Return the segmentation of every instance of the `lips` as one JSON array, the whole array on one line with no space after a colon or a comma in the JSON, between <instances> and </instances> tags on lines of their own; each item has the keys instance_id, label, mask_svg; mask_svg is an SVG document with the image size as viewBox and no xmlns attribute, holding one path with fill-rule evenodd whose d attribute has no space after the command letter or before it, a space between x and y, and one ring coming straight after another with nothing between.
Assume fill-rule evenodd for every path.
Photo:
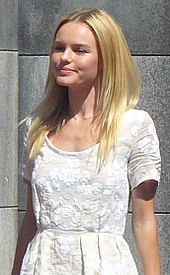
<instances>
[{"instance_id":1,"label":"lips","mask_svg":"<svg viewBox=\"0 0 170 275\"><path fill-rule=\"evenodd\" d=\"M63 68L59 68L58 71L60 73L70 73L76 71L71 68L67 67L61 67Z\"/></svg>"},{"instance_id":2,"label":"lips","mask_svg":"<svg viewBox=\"0 0 170 275\"><path fill-rule=\"evenodd\" d=\"M75 71L71 68L65 67L64 67L59 70L68 71Z\"/></svg>"}]
</instances>

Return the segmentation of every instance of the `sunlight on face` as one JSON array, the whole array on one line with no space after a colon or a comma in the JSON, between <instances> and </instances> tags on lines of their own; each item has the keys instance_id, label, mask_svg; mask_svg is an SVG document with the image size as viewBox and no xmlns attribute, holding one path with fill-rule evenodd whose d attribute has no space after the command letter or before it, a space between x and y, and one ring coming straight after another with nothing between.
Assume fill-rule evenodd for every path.
<instances>
[{"instance_id":1,"label":"sunlight on face","mask_svg":"<svg viewBox=\"0 0 170 275\"><path fill-rule=\"evenodd\" d=\"M52 67L54 75L58 84L64 86L73 87L79 85L95 85L97 80L98 70L98 52L95 38L92 32L86 24L78 22L70 22L65 24L58 30L54 44L52 56Z\"/></svg>"}]
</instances>

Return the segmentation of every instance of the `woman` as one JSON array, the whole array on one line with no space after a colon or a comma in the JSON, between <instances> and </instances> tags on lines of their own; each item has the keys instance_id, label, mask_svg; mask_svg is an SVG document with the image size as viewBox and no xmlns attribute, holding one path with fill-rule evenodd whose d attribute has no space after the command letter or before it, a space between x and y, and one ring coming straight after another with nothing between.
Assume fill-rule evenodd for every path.
<instances>
[{"instance_id":1,"label":"woman","mask_svg":"<svg viewBox=\"0 0 170 275\"><path fill-rule=\"evenodd\" d=\"M56 28L53 38L45 97L40 104L32 113L27 125L22 173L25 181L28 185L28 202L25 217L20 231L13 271L13 275L19 274L24 275L81 274L132 275L138 273L133 259L123 236L128 208L129 198L131 193L133 215L132 226L135 240L145 275L160 275L160 263L156 224L154 213L154 197L159 179L160 167L160 161L158 141L153 123L147 112L134 109L138 101L140 86L140 82L123 34L114 19L102 10L89 9L77 11L62 19Z\"/></svg>"}]
</instances>

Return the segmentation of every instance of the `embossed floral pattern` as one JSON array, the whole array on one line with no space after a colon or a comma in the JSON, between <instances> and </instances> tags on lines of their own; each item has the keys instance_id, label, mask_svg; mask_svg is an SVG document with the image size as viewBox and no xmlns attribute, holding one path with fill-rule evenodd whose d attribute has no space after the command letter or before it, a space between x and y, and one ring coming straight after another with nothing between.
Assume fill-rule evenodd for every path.
<instances>
[{"instance_id":1,"label":"embossed floral pattern","mask_svg":"<svg viewBox=\"0 0 170 275\"><path fill-rule=\"evenodd\" d=\"M24 177L31 181L32 185L33 199L34 209L38 227L38 233L28 247L23 263L22 268L21 275L34 274L34 270L38 268L40 275L75 275L83 274L88 275L94 274L107 275L136 275L137 271L127 245L122 237L124 232L128 207L129 191L141 183L143 179L152 178L159 181L160 164L159 145L154 126L152 120L146 112L137 110L130 110L125 113L123 118L116 149L111 151L107 163L99 173L96 168L98 145L84 151L68 153L53 147L47 137L33 165L27 165L30 163L26 159L26 147L24 150L25 154L22 166ZM112 251L112 256L108 255Z\"/></svg>"}]
</instances>

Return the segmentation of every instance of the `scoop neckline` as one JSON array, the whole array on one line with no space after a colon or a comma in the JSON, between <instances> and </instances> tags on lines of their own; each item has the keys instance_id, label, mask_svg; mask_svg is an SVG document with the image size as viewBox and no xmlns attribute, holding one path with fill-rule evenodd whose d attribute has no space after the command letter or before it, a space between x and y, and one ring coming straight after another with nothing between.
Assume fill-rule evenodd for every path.
<instances>
[{"instance_id":1,"label":"scoop neckline","mask_svg":"<svg viewBox=\"0 0 170 275\"><path fill-rule=\"evenodd\" d=\"M51 142L47 136L45 138L46 143L50 149L59 154L59 155L72 156L82 156L89 155L89 153L93 154L97 154L98 149L99 145L99 143L95 144L92 146L86 149L79 151L66 151L58 148Z\"/></svg>"}]
</instances>

